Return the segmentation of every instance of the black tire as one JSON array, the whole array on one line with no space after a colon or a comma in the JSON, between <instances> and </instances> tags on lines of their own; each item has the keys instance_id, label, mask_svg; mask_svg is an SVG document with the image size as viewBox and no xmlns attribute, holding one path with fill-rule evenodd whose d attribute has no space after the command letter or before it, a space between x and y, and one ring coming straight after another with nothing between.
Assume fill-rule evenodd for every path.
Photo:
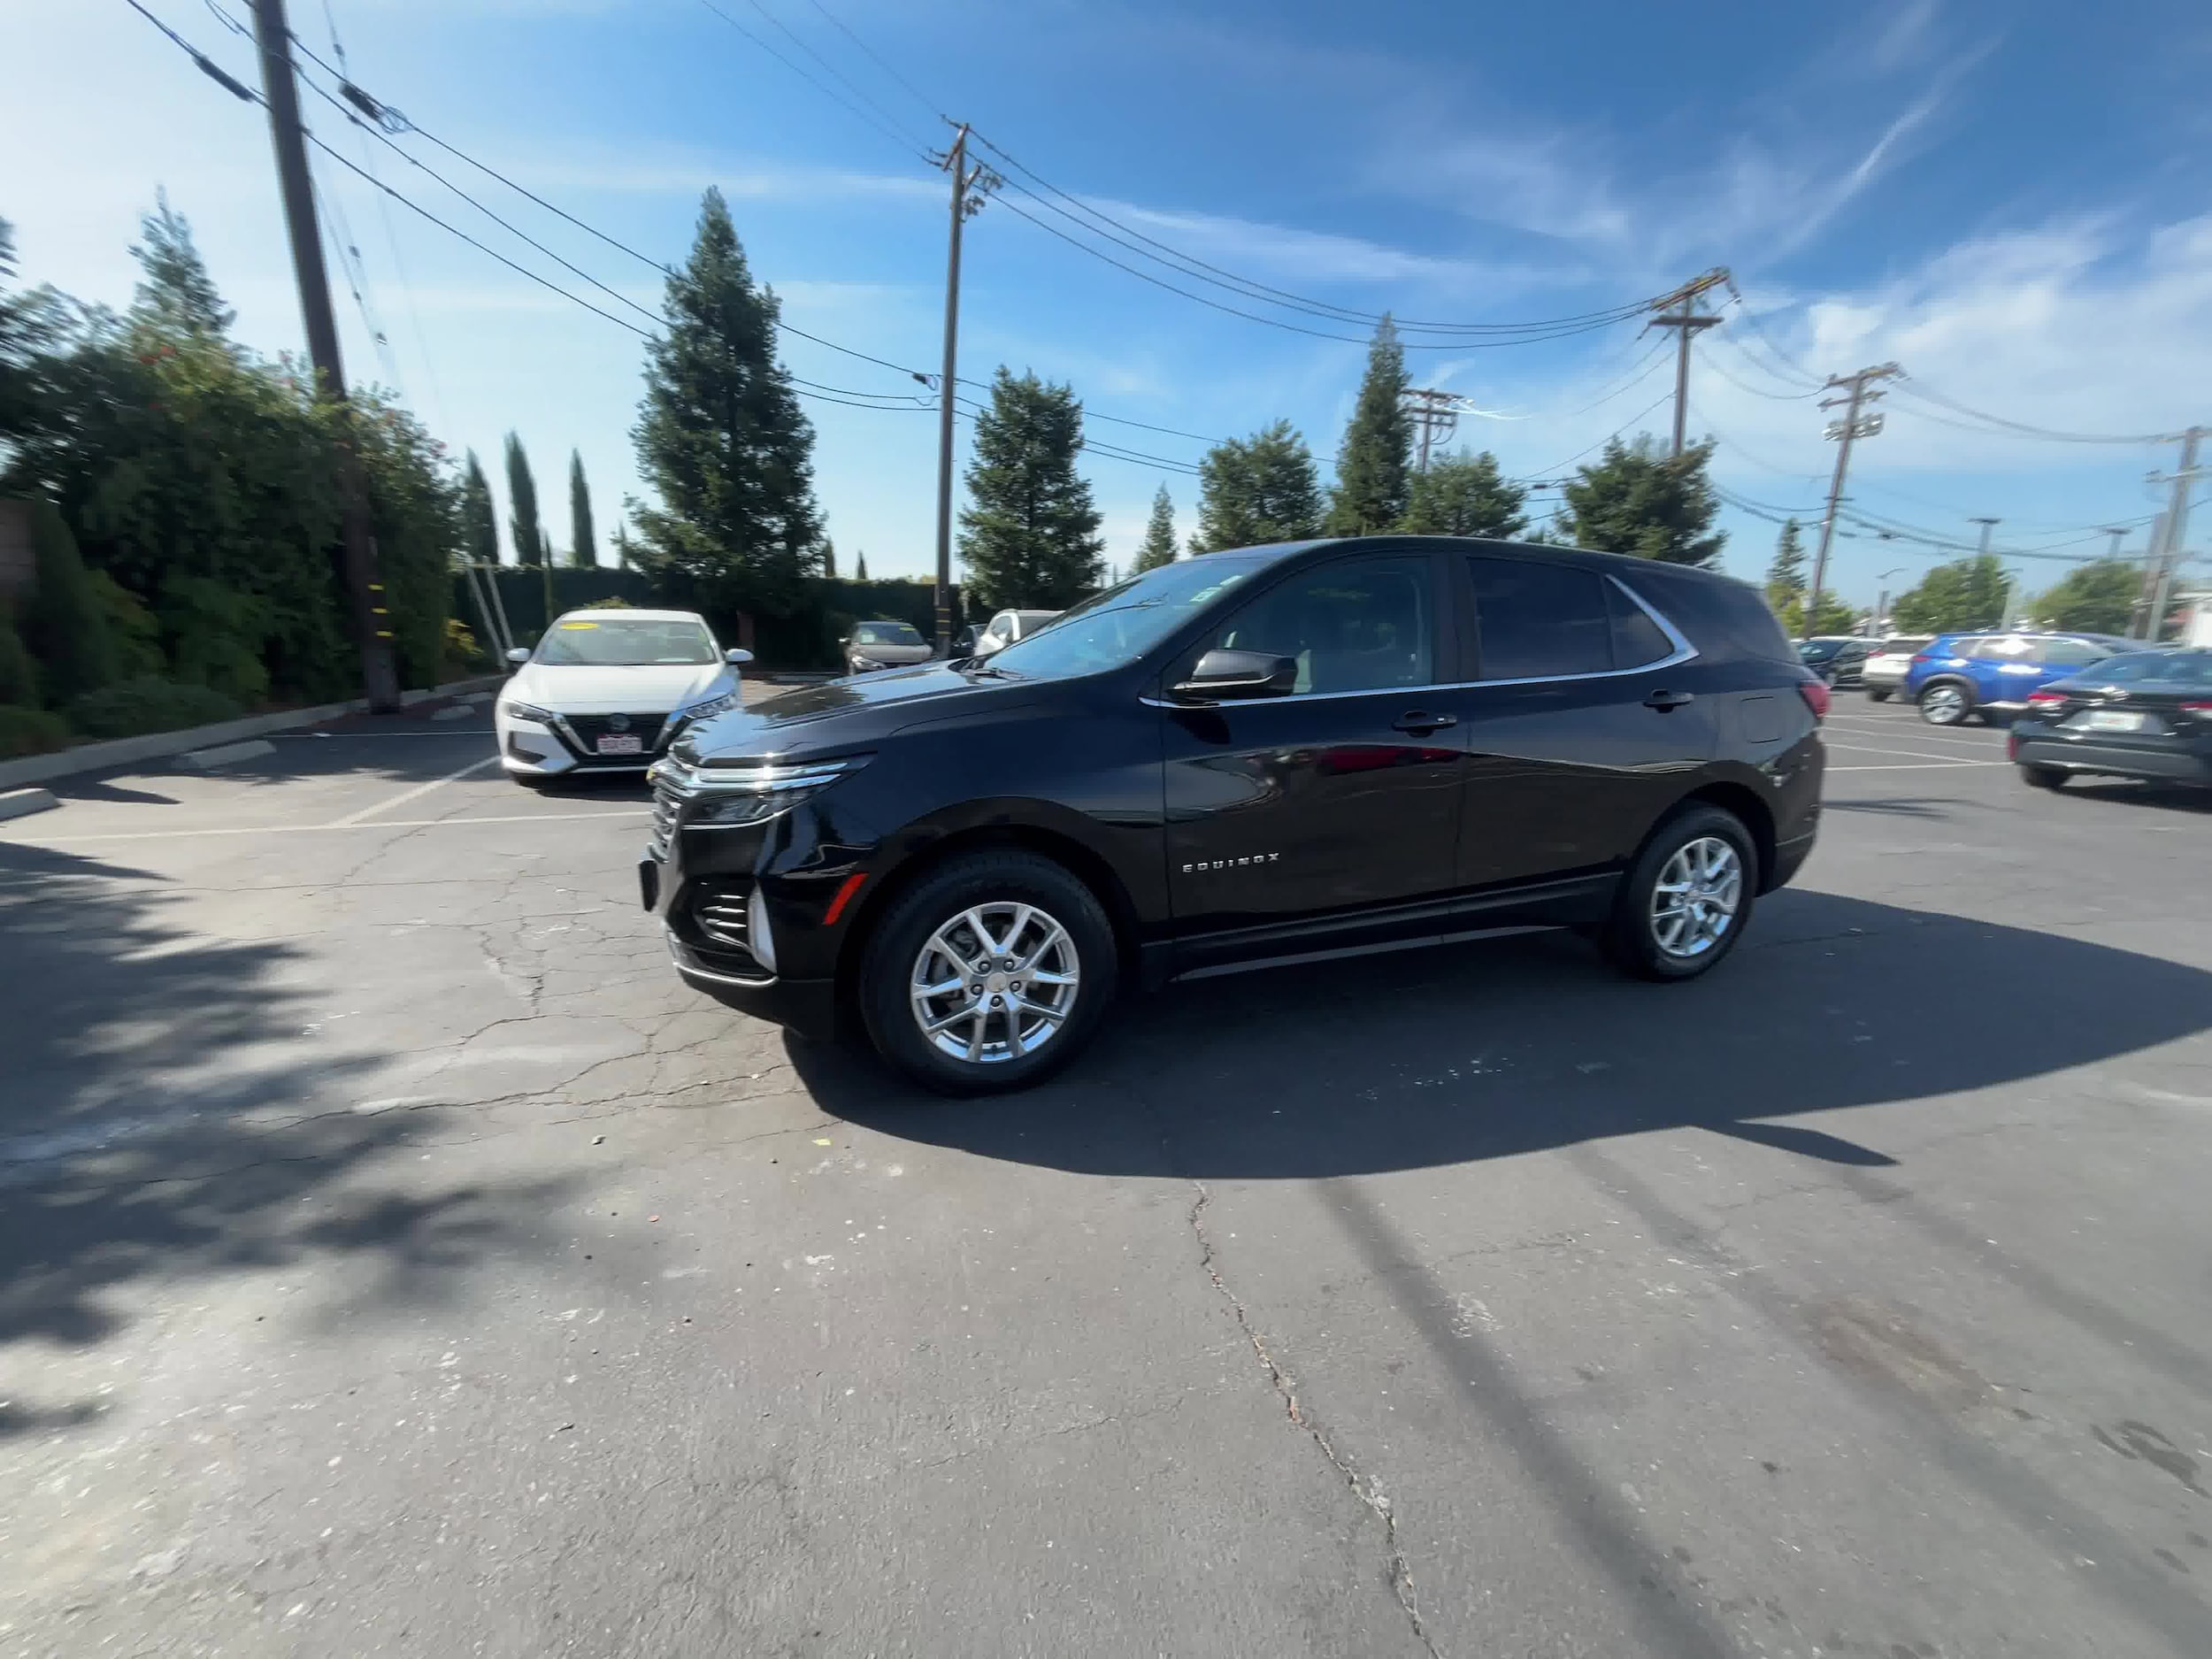
<instances>
[{"instance_id":1,"label":"black tire","mask_svg":"<svg viewBox=\"0 0 2212 1659\"><path fill-rule=\"evenodd\" d=\"M1708 803L1693 803L1669 818L1652 835L1621 884L1605 933L1605 953L1617 966L1634 977L1669 981L1693 979L1709 972L1732 952L1751 919L1760 875L1755 841L1735 814ZM1662 875L1676 855L1697 841L1723 841L1734 851L1739 875L1735 904L1724 931L1694 955L1678 955L1663 946L1654 916L1654 900Z\"/></svg>"},{"instance_id":2,"label":"black tire","mask_svg":"<svg viewBox=\"0 0 2212 1659\"><path fill-rule=\"evenodd\" d=\"M1893 694L1891 688L1885 687L1869 687L1865 692L1870 701L1875 703L1886 703Z\"/></svg>"},{"instance_id":3,"label":"black tire","mask_svg":"<svg viewBox=\"0 0 2212 1659\"><path fill-rule=\"evenodd\" d=\"M2064 768L2034 764L2022 764L2019 769L2022 779L2028 786L2040 789L2054 791L2062 788L2069 781L2070 774Z\"/></svg>"},{"instance_id":4,"label":"black tire","mask_svg":"<svg viewBox=\"0 0 2212 1659\"><path fill-rule=\"evenodd\" d=\"M1976 713L1973 690L1966 682L1955 680L1939 680L1924 687L1917 699L1923 721L1943 727L1965 724Z\"/></svg>"},{"instance_id":5,"label":"black tire","mask_svg":"<svg viewBox=\"0 0 2212 1659\"><path fill-rule=\"evenodd\" d=\"M886 1061L933 1091L955 1095L996 1094L1029 1087L1070 1062L1092 1039L1115 995L1119 965L1112 926L1095 894L1064 865L1040 855L1011 850L980 850L955 856L895 899L872 931L861 960L856 995L870 1040ZM1078 968L1064 1020L1028 1053L975 1060L952 1056L925 1035L909 996L912 973L938 931L977 906L1032 905L1063 929ZM1003 1049L1008 1013L998 1013L982 1023L987 1033L995 1027L1002 1034L995 1046Z\"/></svg>"}]
</instances>

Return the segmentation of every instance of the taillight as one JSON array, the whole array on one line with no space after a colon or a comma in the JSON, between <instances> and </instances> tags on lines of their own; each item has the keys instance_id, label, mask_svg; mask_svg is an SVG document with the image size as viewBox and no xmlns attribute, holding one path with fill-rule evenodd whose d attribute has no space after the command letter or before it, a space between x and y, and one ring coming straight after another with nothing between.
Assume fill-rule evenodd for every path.
<instances>
[{"instance_id":1,"label":"taillight","mask_svg":"<svg viewBox=\"0 0 2212 1659\"><path fill-rule=\"evenodd\" d=\"M2182 712L2197 716L2200 718L2212 717L2212 700L2196 699L2183 701L2178 707Z\"/></svg>"},{"instance_id":2,"label":"taillight","mask_svg":"<svg viewBox=\"0 0 2212 1659\"><path fill-rule=\"evenodd\" d=\"M1827 683L1816 678L1798 681L1798 688L1816 722L1823 721L1829 710L1832 699L1831 689Z\"/></svg>"},{"instance_id":3,"label":"taillight","mask_svg":"<svg viewBox=\"0 0 2212 1659\"><path fill-rule=\"evenodd\" d=\"M2031 693L2026 700L2029 708L2048 710L2062 705L2068 701L2067 695L2062 692L2047 689L2039 689Z\"/></svg>"},{"instance_id":4,"label":"taillight","mask_svg":"<svg viewBox=\"0 0 2212 1659\"><path fill-rule=\"evenodd\" d=\"M1914 653L1909 661L1915 664L1924 664L1936 660L1931 652L1924 651Z\"/></svg>"}]
</instances>

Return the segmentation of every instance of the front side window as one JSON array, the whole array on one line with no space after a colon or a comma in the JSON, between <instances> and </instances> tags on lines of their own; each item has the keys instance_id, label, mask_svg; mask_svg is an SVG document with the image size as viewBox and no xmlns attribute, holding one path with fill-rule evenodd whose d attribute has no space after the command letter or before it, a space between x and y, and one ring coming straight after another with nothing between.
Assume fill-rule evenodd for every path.
<instances>
[{"instance_id":1,"label":"front side window","mask_svg":"<svg viewBox=\"0 0 2212 1659\"><path fill-rule=\"evenodd\" d=\"M706 665L718 661L715 642L703 623L694 620L600 618L568 618L557 622L538 642L534 660L540 664L560 666Z\"/></svg>"},{"instance_id":2,"label":"front side window","mask_svg":"<svg viewBox=\"0 0 2212 1659\"><path fill-rule=\"evenodd\" d=\"M1052 625L990 657L988 667L993 671L1025 677L1056 678L1102 672L1126 664L1171 635L1267 563L1267 557L1224 552L1182 559L1133 577L1086 600L1058 616Z\"/></svg>"},{"instance_id":3,"label":"front side window","mask_svg":"<svg viewBox=\"0 0 2212 1659\"><path fill-rule=\"evenodd\" d=\"M1430 560L1425 557L1356 558L1307 571L1281 583L1240 611L1202 648L1229 649L1294 658L1299 666L1294 695L1327 694L1425 685L1432 682L1433 605Z\"/></svg>"}]
</instances>

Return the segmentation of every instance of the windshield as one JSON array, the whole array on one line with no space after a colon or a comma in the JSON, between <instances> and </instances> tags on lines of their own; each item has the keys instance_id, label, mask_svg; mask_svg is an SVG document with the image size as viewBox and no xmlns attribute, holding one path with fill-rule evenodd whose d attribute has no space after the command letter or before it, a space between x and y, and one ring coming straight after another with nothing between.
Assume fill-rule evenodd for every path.
<instances>
[{"instance_id":1,"label":"windshield","mask_svg":"<svg viewBox=\"0 0 2212 1659\"><path fill-rule=\"evenodd\" d=\"M578 666L708 665L718 660L715 642L704 626L697 620L646 619L604 618L593 619L568 618L557 622L538 643L534 661L545 665Z\"/></svg>"},{"instance_id":2,"label":"windshield","mask_svg":"<svg viewBox=\"0 0 2212 1659\"><path fill-rule=\"evenodd\" d=\"M2133 684L2159 683L2188 689L2212 688L2212 649L2190 649L2133 653L2111 658L2082 672L2078 677L2093 684Z\"/></svg>"},{"instance_id":3,"label":"windshield","mask_svg":"<svg viewBox=\"0 0 2212 1659\"><path fill-rule=\"evenodd\" d=\"M896 622L869 622L859 624L855 631L857 642L877 644L919 645L924 642L918 630L909 624Z\"/></svg>"},{"instance_id":4,"label":"windshield","mask_svg":"<svg viewBox=\"0 0 2212 1659\"><path fill-rule=\"evenodd\" d=\"M1048 628L1010 645L987 659L990 668L1025 677L1058 678L1097 672L1126 664L1176 630L1218 596L1263 566L1264 559L1210 554L1194 556L1141 574L1099 594L1059 614Z\"/></svg>"},{"instance_id":5,"label":"windshield","mask_svg":"<svg viewBox=\"0 0 2212 1659\"><path fill-rule=\"evenodd\" d=\"M1824 661L1834 656L1842 649L1843 641L1823 639L1803 642L1799 648L1801 660L1810 663Z\"/></svg>"}]
</instances>

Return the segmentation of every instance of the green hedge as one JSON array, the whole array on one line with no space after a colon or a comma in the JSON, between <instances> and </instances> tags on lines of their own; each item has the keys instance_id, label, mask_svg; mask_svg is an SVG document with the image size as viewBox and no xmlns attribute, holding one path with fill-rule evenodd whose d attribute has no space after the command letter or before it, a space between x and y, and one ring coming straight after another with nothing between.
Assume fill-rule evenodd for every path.
<instances>
[{"instance_id":1,"label":"green hedge","mask_svg":"<svg viewBox=\"0 0 2212 1659\"><path fill-rule=\"evenodd\" d=\"M243 712L237 701L206 686L177 683L153 678L140 678L87 694L66 705L67 723L86 739L103 740L170 731L237 718Z\"/></svg>"},{"instance_id":2,"label":"green hedge","mask_svg":"<svg viewBox=\"0 0 2212 1659\"><path fill-rule=\"evenodd\" d=\"M56 752L70 745L70 729L61 717L43 710L0 704L0 759Z\"/></svg>"}]
</instances>

